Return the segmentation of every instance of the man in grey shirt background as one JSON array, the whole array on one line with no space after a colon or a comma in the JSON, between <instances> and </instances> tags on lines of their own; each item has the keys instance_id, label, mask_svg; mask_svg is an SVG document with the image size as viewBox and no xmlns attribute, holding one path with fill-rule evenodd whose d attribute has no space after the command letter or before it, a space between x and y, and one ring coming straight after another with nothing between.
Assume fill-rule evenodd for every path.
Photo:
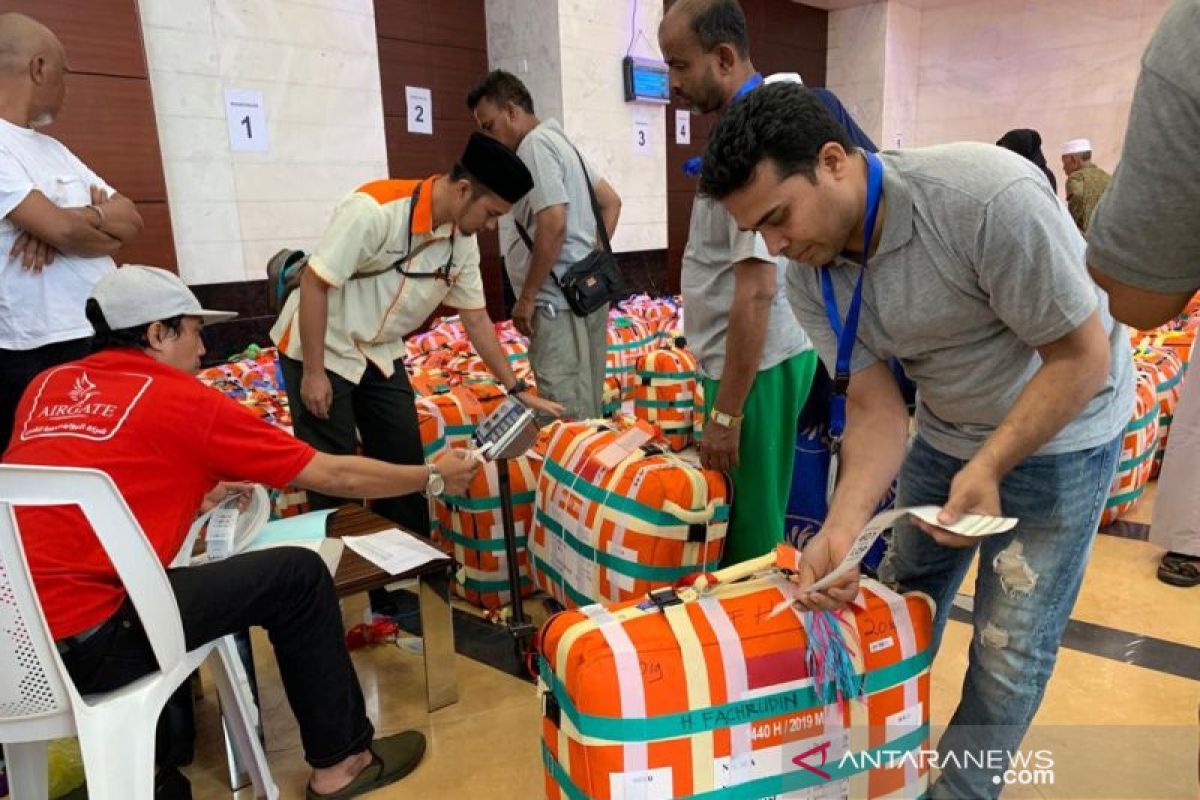
<instances>
[{"instance_id":1,"label":"man in grey shirt background","mask_svg":"<svg viewBox=\"0 0 1200 800\"><path fill-rule=\"evenodd\" d=\"M832 608L854 600L858 577L854 572L820 593L805 589L839 564L899 470L898 506L937 505L942 526L972 512L1017 517L1015 529L980 540L922 524L898 523L881 576L905 591L924 591L936 601L935 644L940 640L953 600L978 547L980 563L974 594L973 639L961 701L940 743L943 771L930 798L996 798L1002 786L985 754L1017 749L1039 705L1085 569L1133 403L1132 367L1125 330L1108 315L1105 298L1086 274L1083 239L1036 167L1015 154L986 144L954 144L875 156L856 151L813 93L783 83L761 87L730 108L710 136L700 189L722 201L742 229L759 230L771 250L793 259L788 272L789 299L828 367L838 350L823 298L819 265L827 265L838 316L844 321L865 258L860 320L852 352L841 472L824 527L805 548L798 602L809 608ZM918 388L917 438L907 451L907 414L886 359L896 356ZM882 196L873 233L867 234L868 177L875 157L882 169Z\"/></svg>"},{"instance_id":2,"label":"man in grey shirt background","mask_svg":"<svg viewBox=\"0 0 1200 800\"><path fill-rule=\"evenodd\" d=\"M1200 137L1200 0L1177 0L1168 9L1144 55L1121 159L1112 181L1094 215L1088 234L1087 260L1096 281L1108 292L1115 317L1141 329L1150 329L1175 317L1200 288ZM1196 502L1200 466L1200 391L1186 385L1172 423L1170 444L1160 478L1150 540L1167 548L1158 570L1159 579L1182 588L1200 585L1200 502ZM1197 358L1193 358L1191 374L1196 375Z\"/></svg>"},{"instance_id":3,"label":"man in grey shirt background","mask_svg":"<svg viewBox=\"0 0 1200 800\"><path fill-rule=\"evenodd\" d=\"M532 174L535 188L513 208L505 219L525 230L533 248L502 227L502 244L506 269L517 297L511 316L517 329L530 339L529 356L539 396L563 404L567 418L584 419L601 417L606 355L607 305L582 318L572 313L555 279L597 247L597 229L588 189L589 176L609 238L615 233L621 205L619 196L591 165L586 163L556 120L539 121L528 88L515 76L503 70L493 70L468 94L467 103L481 130L515 150Z\"/></svg>"},{"instance_id":4,"label":"man in grey shirt background","mask_svg":"<svg viewBox=\"0 0 1200 800\"><path fill-rule=\"evenodd\" d=\"M798 419L810 392L817 355L789 307L782 286L784 262L771 257L759 235L741 230L716 200L698 193L694 198L681 275L686 340L700 367L704 385L704 436L699 448L703 466L729 472L734 483L734 500L723 563L739 563L770 551L783 538L788 497L792 482ZM659 28L659 41L671 72L672 93L697 113L720 113L726 109L743 86L761 81L749 59L745 17L734 0L683 0L670 7Z\"/></svg>"}]
</instances>

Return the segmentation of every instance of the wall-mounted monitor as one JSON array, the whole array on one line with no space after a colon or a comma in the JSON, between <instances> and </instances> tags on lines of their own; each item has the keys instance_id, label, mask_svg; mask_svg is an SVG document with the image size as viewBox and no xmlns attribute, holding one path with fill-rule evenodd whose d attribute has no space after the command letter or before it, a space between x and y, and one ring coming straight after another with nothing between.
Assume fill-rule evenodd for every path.
<instances>
[{"instance_id":1,"label":"wall-mounted monitor","mask_svg":"<svg viewBox=\"0 0 1200 800\"><path fill-rule=\"evenodd\" d=\"M625 101L664 104L670 103L670 86L667 63L661 61L630 56L626 56L622 63L623 68Z\"/></svg>"}]
</instances>

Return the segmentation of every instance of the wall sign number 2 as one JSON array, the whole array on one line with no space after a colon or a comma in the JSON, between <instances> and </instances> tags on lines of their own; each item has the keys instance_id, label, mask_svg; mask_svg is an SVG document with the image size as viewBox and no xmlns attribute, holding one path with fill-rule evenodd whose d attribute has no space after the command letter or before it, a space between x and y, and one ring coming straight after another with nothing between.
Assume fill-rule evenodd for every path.
<instances>
[{"instance_id":1,"label":"wall sign number 2","mask_svg":"<svg viewBox=\"0 0 1200 800\"><path fill-rule=\"evenodd\" d=\"M236 152L267 152L269 148L269 139L262 96L260 91L228 89L224 91L228 130L231 149Z\"/></svg>"},{"instance_id":2,"label":"wall sign number 2","mask_svg":"<svg viewBox=\"0 0 1200 800\"><path fill-rule=\"evenodd\" d=\"M433 134L432 103L431 89L422 87L406 86L407 126L407 131L411 133L426 134Z\"/></svg>"}]
</instances>

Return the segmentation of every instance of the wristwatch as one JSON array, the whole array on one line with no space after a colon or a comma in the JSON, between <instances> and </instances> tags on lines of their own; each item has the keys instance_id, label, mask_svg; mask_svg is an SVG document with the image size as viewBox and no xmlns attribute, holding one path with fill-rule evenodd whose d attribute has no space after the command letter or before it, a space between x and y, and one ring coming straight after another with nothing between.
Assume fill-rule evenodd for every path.
<instances>
[{"instance_id":1,"label":"wristwatch","mask_svg":"<svg viewBox=\"0 0 1200 800\"><path fill-rule=\"evenodd\" d=\"M434 463L427 464L428 474L427 480L423 495L428 498L441 496L445 489L445 484L444 479Z\"/></svg>"},{"instance_id":2,"label":"wristwatch","mask_svg":"<svg viewBox=\"0 0 1200 800\"><path fill-rule=\"evenodd\" d=\"M710 413L710 419L721 426L733 429L739 428L744 418L744 415L731 415L720 411L714 407Z\"/></svg>"},{"instance_id":3,"label":"wristwatch","mask_svg":"<svg viewBox=\"0 0 1200 800\"><path fill-rule=\"evenodd\" d=\"M514 396L529 391L529 386L526 381L522 379L518 379L512 386L507 389L508 394Z\"/></svg>"}]
</instances>

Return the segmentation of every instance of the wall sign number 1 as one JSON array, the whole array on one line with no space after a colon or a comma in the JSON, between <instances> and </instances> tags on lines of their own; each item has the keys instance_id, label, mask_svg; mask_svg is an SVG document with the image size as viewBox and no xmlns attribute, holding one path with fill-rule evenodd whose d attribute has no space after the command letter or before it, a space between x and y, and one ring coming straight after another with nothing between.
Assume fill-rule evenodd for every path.
<instances>
[{"instance_id":1,"label":"wall sign number 1","mask_svg":"<svg viewBox=\"0 0 1200 800\"><path fill-rule=\"evenodd\" d=\"M269 140L262 95L260 91L246 90L226 89L224 93L228 128L231 150L238 152L267 152L269 148Z\"/></svg>"}]
</instances>

